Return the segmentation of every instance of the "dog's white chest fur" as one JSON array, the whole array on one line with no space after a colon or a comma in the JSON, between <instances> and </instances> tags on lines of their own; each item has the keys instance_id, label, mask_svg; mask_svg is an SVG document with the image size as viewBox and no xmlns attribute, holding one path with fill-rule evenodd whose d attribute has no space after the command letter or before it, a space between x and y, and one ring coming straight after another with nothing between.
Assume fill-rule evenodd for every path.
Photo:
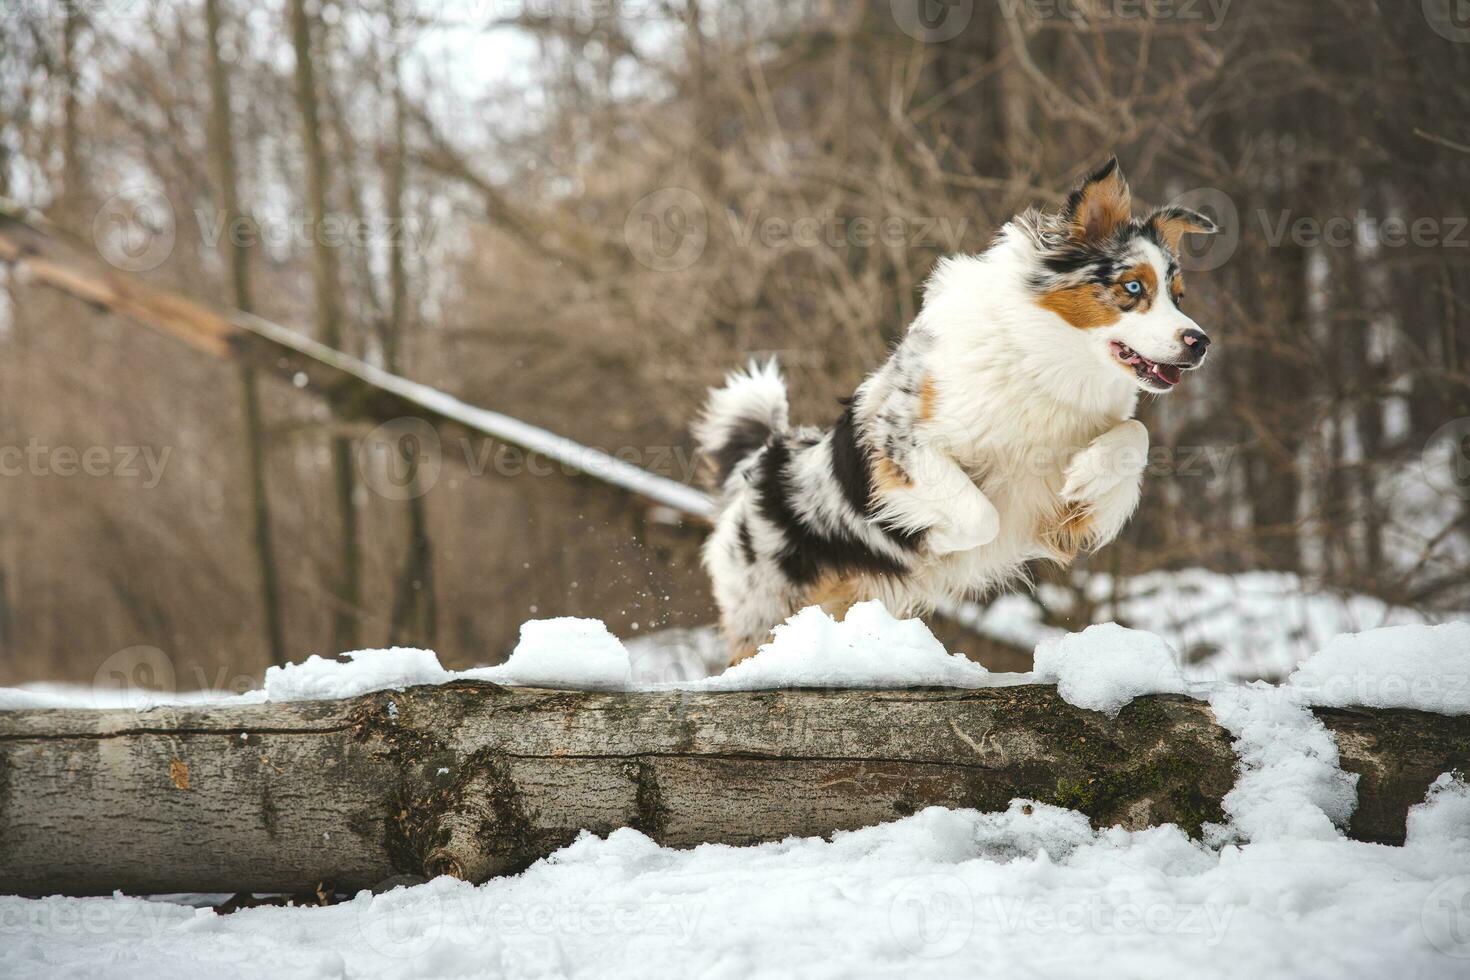
<instances>
[{"instance_id":1,"label":"dog's white chest fur","mask_svg":"<svg viewBox=\"0 0 1470 980\"><path fill-rule=\"evenodd\" d=\"M1053 319L1017 282L1011 250L1000 246L984 256L947 260L935 275L922 310L903 346L913 348L909 357L899 353L860 389L859 406L870 406L880 431L884 412L892 412L893 393L919 388L933 398L932 414L904 420L912 427L912 493L900 496L900 505L923 521L937 521L947 514L962 521L978 500L957 482L947 484L941 460L950 459L997 513L995 536L989 542L920 560L907 581L894 584L887 599L906 609L922 608L937 596L956 596L984 590L1014 575L1019 566L1032 558L1057 556L1053 533L1068 504L1062 498L1071 464L1084 449L1134 415L1139 391L1121 372L1091 356L1074 330L1057 330ZM1136 492L1104 495L1088 516L1098 532L1121 525L1136 504ZM1140 470L1148 443L1135 422L1127 437ZM1120 461L1126 470L1135 460Z\"/></svg>"}]
</instances>

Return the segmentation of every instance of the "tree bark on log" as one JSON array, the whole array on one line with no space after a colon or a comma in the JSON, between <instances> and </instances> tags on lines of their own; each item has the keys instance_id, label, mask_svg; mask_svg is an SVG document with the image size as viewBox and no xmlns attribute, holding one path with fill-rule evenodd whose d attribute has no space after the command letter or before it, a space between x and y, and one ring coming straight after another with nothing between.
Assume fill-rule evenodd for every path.
<instances>
[{"instance_id":1,"label":"tree bark on log","mask_svg":"<svg viewBox=\"0 0 1470 980\"><path fill-rule=\"evenodd\" d=\"M600 834L632 826L665 845L742 844L870 826L933 805L999 810L1018 796L1080 809L1099 826L1177 823L1192 833L1223 816L1219 803L1236 779L1231 740L1201 701L1166 694L1135 699L1115 720L1065 703L1051 686L885 691L819 690L718 693L601 694L456 683L333 701L95 711L0 711L0 893L303 892L321 887L347 892L397 879L447 873L474 881L523 868L587 830ZM1470 768L1470 719L1403 710L1321 709L1317 714L1337 736L1344 768L1360 774L1358 809L1347 832L1361 840L1402 842L1407 810L1443 770Z\"/></svg>"}]
</instances>

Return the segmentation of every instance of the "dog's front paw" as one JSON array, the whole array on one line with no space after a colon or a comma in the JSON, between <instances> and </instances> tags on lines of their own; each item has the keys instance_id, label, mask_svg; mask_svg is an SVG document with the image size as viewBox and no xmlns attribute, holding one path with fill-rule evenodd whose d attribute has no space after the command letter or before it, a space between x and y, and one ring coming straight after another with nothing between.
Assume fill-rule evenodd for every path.
<instances>
[{"instance_id":1,"label":"dog's front paw","mask_svg":"<svg viewBox=\"0 0 1470 980\"><path fill-rule=\"evenodd\" d=\"M1129 419L1105 432L1072 459L1065 473L1065 483L1060 495L1068 504L1097 501L1121 485L1138 480L1147 464L1149 441L1147 430L1140 421Z\"/></svg>"},{"instance_id":2,"label":"dog's front paw","mask_svg":"<svg viewBox=\"0 0 1470 980\"><path fill-rule=\"evenodd\" d=\"M985 507L978 507L963 519L948 521L929 530L927 540L930 551L937 556L973 550L991 543L999 534L999 515L994 506L987 501Z\"/></svg>"}]
</instances>

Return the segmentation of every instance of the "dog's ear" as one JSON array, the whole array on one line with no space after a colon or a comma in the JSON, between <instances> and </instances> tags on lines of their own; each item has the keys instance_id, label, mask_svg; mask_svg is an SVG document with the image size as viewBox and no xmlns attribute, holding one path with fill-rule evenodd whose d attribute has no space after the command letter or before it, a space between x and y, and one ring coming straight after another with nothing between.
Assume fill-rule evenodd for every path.
<instances>
[{"instance_id":1,"label":"dog's ear","mask_svg":"<svg viewBox=\"0 0 1470 980\"><path fill-rule=\"evenodd\" d=\"M1178 253L1181 240L1184 235L1189 233L1214 234L1219 230L1217 225L1208 217L1193 210L1178 206L1167 206L1157 210L1150 215L1147 224L1152 227L1169 248L1171 252Z\"/></svg>"},{"instance_id":2,"label":"dog's ear","mask_svg":"<svg viewBox=\"0 0 1470 980\"><path fill-rule=\"evenodd\" d=\"M1114 155L1101 167L1083 180L1070 195L1063 212L1069 223L1072 238L1079 243L1094 244L1107 240L1131 218L1131 194Z\"/></svg>"}]
</instances>

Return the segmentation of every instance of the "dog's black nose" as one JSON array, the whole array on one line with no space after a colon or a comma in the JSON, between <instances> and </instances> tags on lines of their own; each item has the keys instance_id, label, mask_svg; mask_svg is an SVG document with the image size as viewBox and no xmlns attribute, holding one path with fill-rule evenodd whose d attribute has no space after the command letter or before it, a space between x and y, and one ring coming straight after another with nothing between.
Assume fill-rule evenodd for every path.
<instances>
[{"instance_id":1,"label":"dog's black nose","mask_svg":"<svg viewBox=\"0 0 1470 980\"><path fill-rule=\"evenodd\" d=\"M1188 329L1183 331L1181 339L1191 356L1197 359L1204 357L1210 343L1210 338L1200 330L1194 329Z\"/></svg>"}]
</instances>

